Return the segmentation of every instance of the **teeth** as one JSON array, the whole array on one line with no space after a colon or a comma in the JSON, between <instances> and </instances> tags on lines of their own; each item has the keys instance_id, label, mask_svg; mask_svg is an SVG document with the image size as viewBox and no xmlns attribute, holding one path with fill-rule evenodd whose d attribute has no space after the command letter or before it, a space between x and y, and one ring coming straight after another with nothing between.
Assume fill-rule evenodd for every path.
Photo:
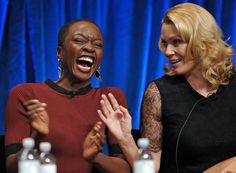
<instances>
[{"instance_id":1,"label":"teeth","mask_svg":"<svg viewBox=\"0 0 236 173\"><path fill-rule=\"evenodd\" d=\"M89 57L82 57L78 59L81 60L86 61L92 63L93 63L93 59Z\"/></svg>"},{"instance_id":2,"label":"teeth","mask_svg":"<svg viewBox=\"0 0 236 173\"><path fill-rule=\"evenodd\" d=\"M176 63L180 61L182 60L180 59L174 59L169 62L173 63L171 64Z\"/></svg>"}]
</instances>

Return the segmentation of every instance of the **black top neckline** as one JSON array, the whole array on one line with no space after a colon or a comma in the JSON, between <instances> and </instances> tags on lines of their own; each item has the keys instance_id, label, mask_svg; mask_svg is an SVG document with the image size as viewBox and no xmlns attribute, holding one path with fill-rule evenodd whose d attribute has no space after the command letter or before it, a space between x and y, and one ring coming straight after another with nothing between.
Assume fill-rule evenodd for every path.
<instances>
[{"instance_id":1,"label":"black top neckline","mask_svg":"<svg viewBox=\"0 0 236 173\"><path fill-rule=\"evenodd\" d=\"M67 90L59 86L54 82L51 80L49 79L44 82L51 88L62 94L68 95L73 97L77 95L83 95L87 93L92 90L92 88L91 84L90 84L85 87L81 88L77 90Z\"/></svg>"}]
</instances>

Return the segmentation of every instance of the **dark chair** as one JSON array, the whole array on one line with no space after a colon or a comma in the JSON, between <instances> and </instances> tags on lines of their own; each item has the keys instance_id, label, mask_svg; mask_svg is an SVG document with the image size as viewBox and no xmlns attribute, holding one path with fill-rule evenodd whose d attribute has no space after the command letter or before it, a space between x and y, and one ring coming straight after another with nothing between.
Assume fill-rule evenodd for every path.
<instances>
[{"instance_id":1,"label":"dark chair","mask_svg":"<svg viewBox=\"0 0 236 173\"><path fill-rule=\"evenodd\" d=\"M141 139L141 134L140 129L133 129L132 132L133 137L137 145L137 141L140 137Z\"/></svg>"},{"instance_id":2,"label":"dark chair","mask_svg":"<svg viewBox=\"0 0 236 173\"><path fill-rule=\"evenodd\" d=\"M0 173L6 173L6 166L5 153L4 150L5 152L4 145L4 136L2 135L0 135Z\"/></svg>"}]
</instances>

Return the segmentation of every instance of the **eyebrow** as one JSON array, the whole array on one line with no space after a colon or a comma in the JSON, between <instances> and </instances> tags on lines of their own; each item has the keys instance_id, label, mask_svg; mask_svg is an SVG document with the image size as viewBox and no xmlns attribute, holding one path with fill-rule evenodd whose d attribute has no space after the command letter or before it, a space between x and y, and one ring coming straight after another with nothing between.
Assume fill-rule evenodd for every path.
<instances>
[{"instance_id":1,"label":"eyebrow","mask_svg":"<svg viewBox=\"0 0 236 173\"><path fill-rule=\"evenodd\" d=\"M83 33L77 33L73 36L81 36L86 39L87 39L87 35L86 37ZM93 40L97 41L96 40L104 41L100 38L93 38Z\"/></svg>"},{"instance_id":2,"label":"eyebrow","mask_svg":"<svg viewBox=\"0 0 236 173\"><path fill-rule=\"evenodd\" d=\"M174 41L172 40L179 39L184 40L179 36L174 36L167 39L169 40L167 41ZM166 40L161 37L161 39L160 37L161 41L165 41L166 43L167 40Z\"/></svg>"}]
</instances>

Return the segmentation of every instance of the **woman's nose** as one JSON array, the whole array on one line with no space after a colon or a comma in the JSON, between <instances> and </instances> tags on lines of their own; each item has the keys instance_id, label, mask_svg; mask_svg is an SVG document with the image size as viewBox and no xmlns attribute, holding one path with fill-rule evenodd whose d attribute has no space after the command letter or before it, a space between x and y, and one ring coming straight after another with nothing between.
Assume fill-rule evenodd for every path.
<instances>
[{"instance_id":1,"label":"woman's nose","mask_svg":"<svg viewBox=\"0 0 236 173\"><path fill-rule=\"evenodd\" d=\"M87 51L92 52L94 51L94 48L91 42L87 42L84 46L83 49Z\"/></svg>"},{"instance_id":2,"label":"woman's nose","mask_svg":"<svg viewBox=\"0 0 236 173\"><path fill-rule=\"evenodd\" d=\"M165 50L165 55L168 56L175 54L175 50L173 46L170 44L168 44Z\"/></svg>"}]
</instances>

